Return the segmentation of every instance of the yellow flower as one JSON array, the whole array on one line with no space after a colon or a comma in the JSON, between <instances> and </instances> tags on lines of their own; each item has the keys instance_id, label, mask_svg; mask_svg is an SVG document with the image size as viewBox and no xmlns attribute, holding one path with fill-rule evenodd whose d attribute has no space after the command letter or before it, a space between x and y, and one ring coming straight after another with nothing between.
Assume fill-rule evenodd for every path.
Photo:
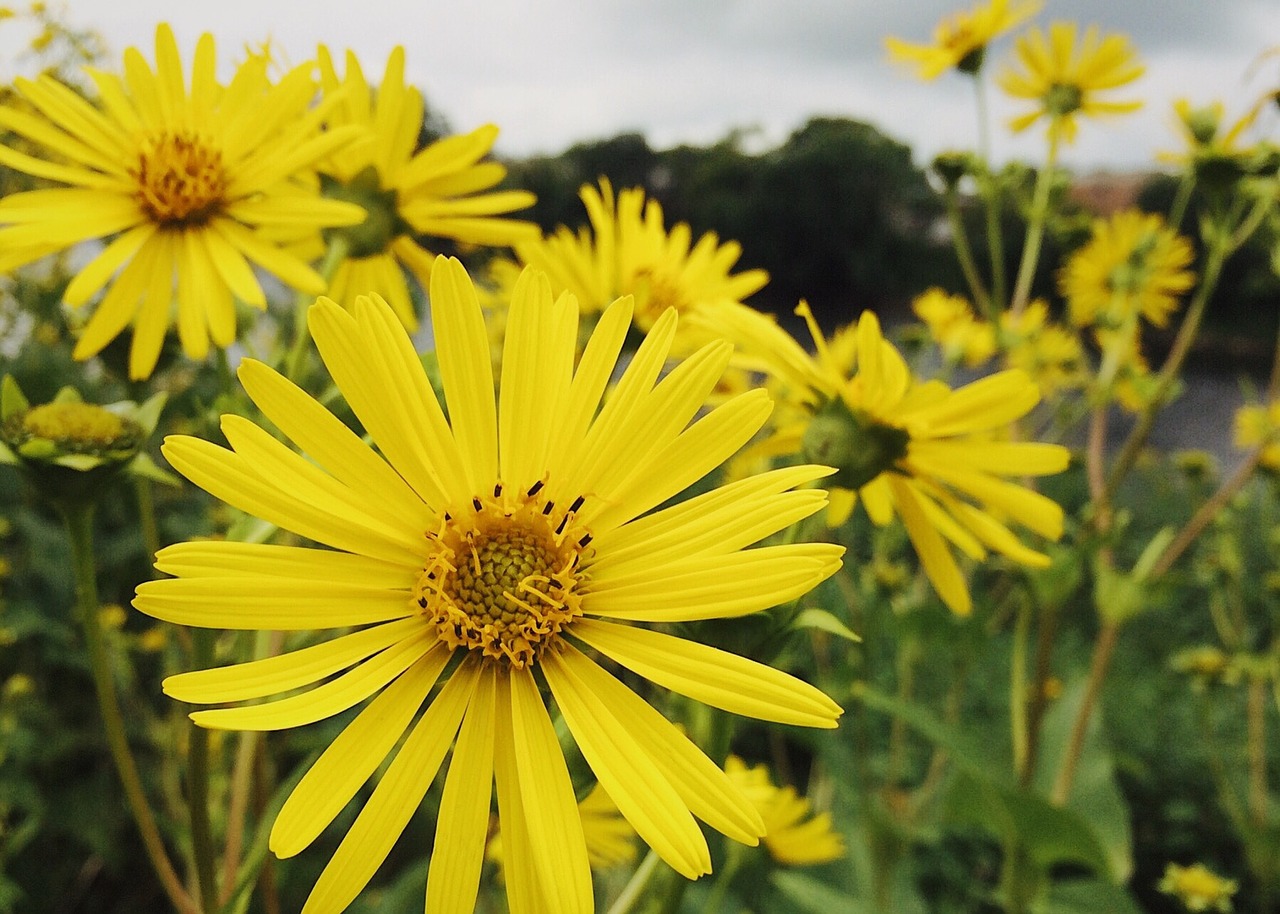
<instances>
[{"instance_id":1,"label":"yellow flower","mask_svg":"<svg viewBox=\"0 0 1280 914\"><path fill-rule=\"evenodd\" d=\"M491 124L417 149L424 113L422 94L404 82L405 49L394 48L376 91L367 84L354 52L347 51L345 77L338 77L329 50L321 45L318 56L325 92L346 91L330 120L330 126L358 125L366 140L338 149L319 166L328 195L358 203L370 214L362 224L344 232L349 254L333 276L328 295L348 307L357 294L376 292L386 298L407 328L416 329L417 321L403 267L411 272L425 290L434 256L414 241L417 234L481 245L506 245L540 236L536 224L497 216L532 206L535 195L521 190L491 191L506 175L506 168L496 161L480 161L490 152L499 130Z\"/></svg>"},{"instance_id":2,"label":"yellow flower","mask_svg":"<svg viewBox=\"0 0 1280 914\"><path fill-rule=\"evenodd\" d=\"M275 701L194 712L197 724L220 729L283 729L336 715L378 693L301 779L274 823L269 846L281 857L295 855L317 838L404 737L404 741L310 895L305 914L340 911L361 891L408 822L452 746L427 884L427 912L473 910L495 780L513 910L592 911L588 856L572 783L539 687L544 684L597 779L635 830L674 869L691 878L710 871L709 850L695 817L741 842L754 844L765 828L749 799L675 726L588 655L594 651L663 687L734 713L797 725L833 727L841 710L816 688L761 664L651 628L650 624L742 616L798 597L839 568L840 546L803 543L746 548L822 508L824 493L798 487L827 475L825 467L796 467L759 475L655 511L736 452L766 421L771 404L763 390L750 391L693 421L730 357L729 343L709 344L660 379L679 320L673 309L658 319L602 407L599 403L631 324L631 303L624 299L604 310L580 360L575 358L579 310L570 296L553 299L547 278L529 269L513 292L497 403L481 309L462 264L439 258L430 275L431 315L446 403L438 403L403 326L382 299L359 297L349 311L324 298L310 310L309 323L319 354L378 452L308 395L260 362L243 361L239 378L263 414L310 456L305 458L247 419L226 415L221 426L231 449L193 438L169 437L163 451L175 468L219 499L327 548L194 541L162 549L156 568L175 577L140 585L134 606L177 625L269 630L360 629L280 657L171 677L164 690L179 700L202 704L252 700L325 683Z\"/></svg>"},{"instance_id":3,"label":"yellow flower","mask_svg":"<svg viewBox=\"0 0 1280 914\"><path fill-rule=\"evenodd\" d=\"M316 132L330 105L310 107L314 88L307 64L271 86L259 61L246 62L226 87L216 81L214 41L207 33L198 43L188 85L171 28L158 26L154 72L136 48L126 51L123 76L90 70L102 100L97 108L49 76L15 83L40 117L10 107L0 107L0 126L49 149L49 158L40 158L0 146L0 164L68 187L15 193L0 202L0 270L7 271L87 240L110 239L69 284L64 297L71 306L83 305L109 285L74 349L75 358L90 358L132 323L134 330L129 371L133 379L147 378L155 366L175 305L177 329L184 350L191 359L204 359L211 341L223 348L236 339L235 298L263 309L267 300L250 264L260 266L305 293L324 292L324 281L313 269L264 236L263 228L315 229L360 221L364 213L352 205L323 199L294 177L353 136L349 131Z\"/></svg>"},{"instance_id":4,"label":"yellow flower","mask_svg":"<svg viewBox=\"0 0 1280 914\"><path fill-rule=\"evenodd\" d=\"M941 20L934 29L933 44L914 44L892 37L885 38L885 45L892 60L915 66L917 78L930 82L952 68L971 75L980 71L987 46L995 39L1037 13L1041 6L1040 0L1025 0L1013 5L1010 0L992 0L966 11L959 11Z\"/></svg>"},{"instance_id":5,"label":"yellow flower","mask_svg":"<svg viewBox=\"0 0 1280 914\"><path fill-rule=\"evenodd\" d=\"M789 786L779 788L772 783L767 768L762 764L749 768L741 758L731 755L725 761L725 771L750 799L760 813L766 828L763 843L770 856L783 865L798 866L826 863L845 857L844 837L832 828L831 815L825 812L813 816L811 803Z\"/></svg>"},{"instance_id":6,"label":"yellow flower","mask_svg":"<svg viewBox=\"0 0 1280 914\"><path fill-rule=\"evenodd\" d=\"M1238 890L1238 882L1217 875L1200 863L1185 867L1170 862L1158 886L1159 891L1177 897L1188 911L1193 913L1214 911L1226 914L1232 910L1231 896Z\"/></svg>"},{"instance_id":7,"label":"yellow flower","mask_svg":"<svg viewBox=\"0 0 1280 914\"><path fill-rule=\"evenodd\" d=\"M999 83L1009 95L1034 101L1037 109L1012 120L1011 127L1021 132L1043 117L1049 119L1049 130L1071 143L1077 131L1076 117L1127 113L1141 108L1141 101L1106 101L1098 95L1133 82L1145 72L1127 38L1118 34L1100 35L1097 26L1088 26L1077 47L1077 27L1074 23L1056 22L1051 24L1048 35L1034 27L1016 41L1015 52L1024 72L1007 69L1000 76Z\"/></svg>"},{"instance_id":8,"label":"yellow flower","mask_svg":"<svg viewBox=\"0 0 1280 914\"><path fill-rule=\"evenodd\" d=\"M1035 476L1057 473L1066 467L1070 452L1058 445L999 440L1004 428L1030 411L1041 399L1036 385L1022 370L1004 370L953 391L940 381L917 382L897 349L883 338L876 315L865 311L856 327L856 373L843 373L807 306L796 309L807 321L817 350L813 357L771 319L745 309L723 309L712 317L722 334L771 371L795 397L804 418L775 432L769 446L775 454L795 454L839 468L830 480L834 505L842 488L857 491L872 522L884 526L899 514L926 573L941 598L955 613L966 614L972 609L968 587L947 543L975 559L983 559L989 548L1030 567L1046 567L1049 557L1024 545L999 517L1008 517L1042 536L1056 540L1063 531L1063 511L1053 500L1002 477ZM853 498L842 501L852 511Z\"/></svg>"},{"instance_id":9,"label":"yellow flower","mask_svg":"<svg viewBox=\"0 0 1280 914\"><path fill-rule=\"evenodd\" d=\"M579 190L592 226L575 232L565 226L543 239L514 245L523 262L548 273L554 293L565 291L575 294L585 311L597 311L621 295L634 295L636 326L647 331L669 307L685 313L709 303L726 302L739 303L765 285L769 276L758 268L731 275L730 271L742 252L738 242L720 243L716 233L706 233L693 243L691 228L682 222L667 231L659 202L646 198L642 187L623 190L615 198L610 181L602 178L599 189L587 184Z\"/></svg>"},{"instance_id":10,"label":"yellow flower","mask_svg":"<svg viewBox=\"0 0 1280 914\"><path fill-rule=\"evenodd\" d=\"M1280 469L1280 399L1267 405L1247 404L1239 407L1235 413L1233 425L1235 446L1242 450L1250 450L1258 447L1262 448L1259 464L1269 469Z\"/></svg>"},{"instance_id":11,"label":"yellow flower","mask_svg":"<svg viewBox=\"0 0 1280 914\"><path fill-rule=\"evenodd\" d=\"M1022 370L1036 382L1044 398L1050 399L1060 391L1079 388L1085 383L1084 356L1080 339L1076 334L1050 319L1047 304L1043 299L1035 299L1019 314L1008 310L1000 315L1001 334L1005 351L1005 368Z\"/></svg>"},{"instance_id":12,"label":"yellow flower","mask_svg":"<svg viewBox=\"0 0 1280 914\"><path fill-rule=\"evenodd\" d=\"M964 296L949 294L941 288L933 287L915 298L912 305L917 316L927 327L932 338L942 350L945 358L950 362L961 361L968 367L976 367L989 360L996 350L996 338L994 328L988 323L977 319L969 302Z\"/></svg>"},{"instance_id":13,"label":"yellow flower","mask_svg":"<svg viewBox=\"0 0 1280 914\"><path fill-rule=\"evenodd\" d=\"M1130 208L1094 221L1090 240L1070 256L1058 275L1060 290L1068 302L1070 321L1077 326L1125 327L1139 314L1155 326L1163 327L1178 306L1179 297L1195 284L1195 274L1188 268L1195 256L1191 244L1166 225L1160 216Z\"/></svg>"},{"instance_id":14,"label":"yellow flower","mask_svg":"<svg viewBox=\"0 0 1280 914\"><path fill-rule=\"evenodd\" d=\"M635 831L622 815L605 790L598 783L578 804L590 867L594 870L604 870L633 862L636 856ZM486 850L486 859L505 867L500 828L489 841ZM733 772L725 771L732 777Z\"/></svg>"}]
</instances>

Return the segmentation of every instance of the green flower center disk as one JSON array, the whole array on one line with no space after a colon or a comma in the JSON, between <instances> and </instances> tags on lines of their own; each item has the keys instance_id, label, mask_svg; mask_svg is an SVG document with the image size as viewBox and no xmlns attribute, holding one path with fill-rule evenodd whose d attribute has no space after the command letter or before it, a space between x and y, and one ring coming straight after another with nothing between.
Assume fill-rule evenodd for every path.
<instances>
[{"instance_id":1,"label":"green flower center disk","mask_svg":"<svg viewBox=\"0 0 1280 914\"><path fill-rule=\"evenodd\" d=\"M502 499L499 485L495 499L474 499L471 511L445 515L439 530L426 535L433 548L413 593L418 608L435 626L441 639L451 646L480 651L484 657L522 669L530 665L573 619L581 615L581 594L577 591L585 578L578 567L592 537L573 521L582 499L578 499L568 511L559 511L553 503L536 498L539 485L513 503Z\"/></svg>"}]
</instances>

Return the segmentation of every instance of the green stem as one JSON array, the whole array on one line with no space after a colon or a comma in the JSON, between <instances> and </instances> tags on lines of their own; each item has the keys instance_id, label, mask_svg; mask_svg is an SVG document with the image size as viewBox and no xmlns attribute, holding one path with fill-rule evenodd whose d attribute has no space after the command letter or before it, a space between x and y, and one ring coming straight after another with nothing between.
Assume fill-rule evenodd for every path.
<instances>
[{"instance_id":1,"label":"green stem","mask_svg":"<svg viewBox=\"0 0 1280 914\"><path fill-rule=\"evenodd\" d=\"M643 899L659 868L661 862L656 852L650 850L615 901L609 908L607 914L630 914L635 911L639 902Z\"/></svg>"},{"instance_id":2,"label":"green stem","mask_svg":"<svg viewBox=\"0 0 1280 914\"><path fill-rule=\"evenodd\" d=\"M301 374L305 363L309 335L307 319L307 313L316 296L300 293L295 297L294 313L294 337L285 362L285 376L298 385L303 387ZM332 280L338 269L349 254L350 244L343 232L332 232L319 272L327 284Z\"/></svg>"},{"instance_id":3,"label":"green stem","mask_svg":"<svg viewBox=\"0 0 1280 914\"><path fill-rule=\"evenodd\" d=\"M187 793L193 854L198 887L203 908L208 912L217 909L217 894L215 880L215 857L209 807L210 733L191 721L188 734ZM201 670L213 664L213 637L210 631L198 629L193 632L193 666Z\"/></svg>"},{"instance_id":4,"label":"green stem","mask_svg":"<svg viewBox=\"0 0 1280 914\"><path fill-rule=\"evenodd\" d=\"M151 567L160 548L159 536L155 510L154 487L152 480L137 475L133 480L138 508L139 522L145 552L148 559L148 567Z\"/></svg>"},{"instance_id":5,"label":"green stem","mask_svg":"<svg viewBox=\"0 0 1280 914\"><path fill-rule=\"evenodd\" d=\"M984 171L978 178L979 189L985 203L986 213L986 229L991 268L991 281L992 289L990 299L992 312L997 312L1005 307L1006 274L1001 216L1003 199L1000 183L992 174L992 164L990 160L990 123L985 83L979 76L975 76L974 81L979 133L979 153Z\"/></svg>"},{"instance_id":6,"label":"green stem","mask_svg":"<svg viewBox=\"0 0 1280 914\"><path fill-rule=\"evenodd\" d=\"M99 709L112 758L124 789L127 804L139 829L146 852L167 896L180 914L199 914L200 909L184 888L167 854L157 822L148 801L136 763L129 746L100 621L93 547L93 505L74 505L62 504L61 508L71 548L76 587L77 610L83 628Z\"/></svg>"},{"instance_id":7,"label":"green stem","mask_svg":"<svg viewBox=\"0 0 1280 914\"><path fill-rule=\"evenodd\" d=\"M1010 308L1015 316L1021 313L1028 303L1032 283L1038 262L1048 213L1049 196L1061 140L1061 131L1051 128L1049 135L1049 145L1045 162L1037 176L1027 227L1027 231Z\"/></svg>"},{"instance_id":8,"label":"green stem","mask_svg":"<svg viewBox=\"0 0 1280 914\"><path fill-rule=\"evenodd\" d=\"M994 321L997 316L990 296L977 269L968 240L958 202L958 195L955 189L951 187L945 195L945 202L952 235L954 249L971 294L988 321Z\"/></svg>"},{"instance_id":9,"label":"green stem","mask_svg":"<svg viewBox=\"0 0 1280 914\"><path fill-rule=\"evenodd\" d=\"M1013 637L1010 678L1010 707L1012 750L1014 767L1020 782L1025 783L1028 776L1029 751L1028 736L1027 666L1026 662L1032 612L1030 601L1024 597L1019 602Z\"/></svg>"},{"instance_id":10,"label":"green stem","mask_svg":"<svg viewBox=\"0 0 1280 914\"><path fill-rule=\"evenodd\" d=\"M1168 224L1174 231L1180 231L1180 227L1183 220L1195 185L1194 174L1194 169L1189 168L1180 181L1169 213Z\"/></svg>"},{"instance_id":11,"label":"green stem","mask_svg":"<svg viewBox=\"0 0 1280 914\"><path fill-rule=\"evenodd\" d=\"M719 914L723 906L733 880L747 858L748 848L731 840L728 844L727 858L725 864L720 870L706 900L704 901L701 909L704 914Z\"/></svg>"},{"instance_id":12,"label":"green stem","mask_svg":"<svg viewBox=\"0 0 1280 914\"><path fill-rule=\"evenodd\" d=\"M1089 720L1105 679L1118 637L1119 627L1115 622L1104 621L1095 643L1093 657L1084 695L1076 715L1050 796L1051 802L1058 806L1064 806L1068 800L1087 733Z\"/></svg>"},{"instance_id":13,"label":"green stem","mask_svg":"<svg viewBox=\"0 0 1280 914\"><path fill-rule=\"evenodd\" d=\"M1059 614L1057 605L1050 603L1040 608L1033 676L1033 683L1027 718L1027 744L1026 763L1020 783L1023 788L1030 787L1038 762L1042 722L1046 708L1047 700L1045 692L1051 669L1052 651L1056 636Z\"/></svg>"}]
</instances>

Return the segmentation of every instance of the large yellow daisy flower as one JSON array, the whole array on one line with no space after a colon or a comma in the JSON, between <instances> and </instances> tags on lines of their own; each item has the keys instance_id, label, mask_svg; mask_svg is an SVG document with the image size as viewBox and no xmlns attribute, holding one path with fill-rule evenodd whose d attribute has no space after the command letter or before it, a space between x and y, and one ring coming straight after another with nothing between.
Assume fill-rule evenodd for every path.
<instances>
[{"instance_id":1,"label":"large yellow daisy flower","mask_svg":"<svg viewBox=\"0 0 1280 914\"><path fill-rule=\"evenodd\" d=\"M361 226L347 233L349 252L334 276L328 294L341 304L350 305L356 295L374 291L385 297L407 328L416 329L417 321L402 265L426 288L434 256L413 240L415 233L473 244L503 246L540 236L535 223L496 216L532 206L535 195L523 190L489 191L506 177L506 167L496 161L480 161L490 152L499 130L491 124L417 149L425 110L420 92L404 83L404 48L393 49L376 92L367 84L355 54L347 51L345 77L338 77L329 50L321 45L318 56L325 91L347 90L329 120L330 127L351 124L360 126L368 141L342 147L320 166L329 194L358 202L368 210L369 217Z\"/></svg>"},{"instance_id":2,"label":"large yellow daisy flower","mask_svg":"<svg viewBox=\"0 0 1280 914\"><path fill-rule=\"evenodd\" d=\"M933 44L915 44L893 37L887 37L884 42L892 60L915 66L917 78L930 82L951 69L973 75L981 69L986 48L995 39L1037 13L1042 5L1040 0L1027 0L1014 4L1009 0L992 0L968 10L957 12L940 20L934 31Z\"/></svg>"},{"instance_id":3,"label":"large yellow daisy flower","mask_svg":"<svg viewBox=\"0 0 1280 914\"><path fill-rule=\"evenodd\" d=\"M1142 101L1113 101L1100 98L1101 94L1128 84L1139 78L1145 71L1128 39L1119 33L1101 36L1096 26L1089 26L1077 44L1077 27L1075 23L1053 22L1047 35L1039 28L1032 28L1017 40L1014 50L1023 72L1007 68L999 78L1000 85L1010 95L1036 102L1035 110L1011 120L1011 127L1016 131L1024 130L1043 117L1049 119L1049 128L1067 142L1073 141L1077 131L1076 117L1128 113L1141 107Z\"/></svg>"},{"instance_id":4,"label":"large yellow daisy flower","mask_svg":"<svg viewBox=\"0 0 1280 914\"><path fill-rule=\"evenodd\" d=\"M1178 307L1179 298L1195 284L1195 274L1188 268L1195 256L1190 242L1167 226L1161 216L1130 208L1093 222L1091 239L1071 255L1059 273L1059 287L1068 304L1070 321L1077 326L1124 327L1139 314L1157 327L1166 326L1169 317Z\"/></svg>"},{"instance_id":5,"label":"large yellow daisy flower","mask_svg":"<svg viewBox=\"0 0 1280 914\"><path fill-rule=\"evenodd\" d=\"M833 477L831 523L841 522L854 507L856 491L873 523L884 525L900 515L925 571L943 601L956 613L967 614L972 607L967 585L947 543L974 559L983 559L991 549L1027 566L1045 567L1048 557L1025 546L1002 520L1007 517L1045 537L1057 540L1063 530L1063 511L1052 499L1002 477L1049 475L1066 469L1070 453L1059 445L1001 440L1008 424L1026 415L1041 399L1035 383L1022 371L1007 369L954 390L939 381L917 382L897 349L883 338L876 315L865 311L857 323L854 360L844 372L807 307L796 310L807 320L817 351L812 356L771 319L744 309L718 311L712 319L745 353L781 381L783 393L801 405L799 421L777 428L767 448L773 454L804 454L839 468Z\"/></svg>"},{"instance_id":6,"label":"large yellow daisy flower","mask_svg":"<svg viewBox=\"0 0 1280 914\"><path fill-rule=\"evenodd\" d=\"M631 322L631 304L624 299L606 309L575 367L578 309L570 297L553 298L546 278L529 270L514 290L497 404L482 314L470 281L459 262L440 258L431 276L432 319L446 403L441 407L400 322L381 299L359 297L350 312L323 298L310 311L309 324L322 359L380 454L302 391L260 362L245 361L239 376L262 413L310 456L308 460L244 418L223 417L230 450L193 438L169 437L163 451L174 467L218 498L329 548L194 541L161 550L156 567L176 577L140 585L134 606L162 620L206 627L291 630L361 628L280 657L169 678L164 689L179 700L206 704L250 700L303 688L345 670L319 687L271 702L195 712L195 722L208 727L269 730L300 726L341 712L379 692L296 786L273 827L270 846L280 856L296 855L323 831L404 737L402 745L312 892L306 913L341 911L372 876L417 807L452 745L427 886L427 912L473 910L495 777L512 910L591 911L588 857L570 778L540 691L545 685L601 785L642 838L677 871L691 878L710 871L708 847L695 817L741 842L755 843L764 826L748 798L679 730L590 656L594 652L660 685L727 711L795 725L833 727L841 710L818 689L769 667L650 628L647 624L741 616L796 598L838 569L841 548L827 543L747 547L822 508L823 492L796 488L830 472L813 465L773 471L652 511L724 461L763 425L771 407L763 391L751 391L692 421L730 358L729 343L710 344L659 379L677 327L674 309L658 319L602 407L600 402Z\"/></svg>"},{"instance_id":7,"label":"large yellow daisy flower","mask_svg":"<svg viewBox=\"0 0 1280 914\"><path fill-rule=\"evenodd\" d=\"M315 89L309 64L296 68L272 86L262 58L249 58L225 87L215 79L215 43L207 33L198 42L188 86L171 28L157 27L154 71L134 47L125 52L123 76L89 70L101 98L95 106L49 76L17 81L17 89L40 115L0 106L0 126L49 149L48 159L0 147L0 164L69 186L12 194L0 202L0 270L7 271L87 240L102 239L108 243L71 281L64 294L68 305L81 306L109 285L74 349L76 358L89 358L132 323L134 330L129 372L135 380L151 375L175 306L178 335L188 357L202 359L210 342L225 348L236 336L234 298L263 309L267 300L251 266L258 265L304 293L321 294L326 283L312 268L264 236L259 228L303 230L360 222L364 211L348 203L325 199L294 177L352 138L353 131L317 132L328 106L311 107Z\"/></svg>"},{"instance_id":8,"label":"large yellow daisy flower","mask_svg":"<svg viewBox=\"0 0 1280 914\"><path fill-rule=\"evenodd\" d=\"M623 190L615 197L609 180L601 179L599 189L587 184L579 190L592 227L575 232L564 226L551 235L514 246L522 261L547 272L554 290L574 293L585 309L598 311L621 294L634 296L636 325L643 330L649 329L669 307L685 313L710 302L740 303L767 283L767 272L756 268L732 275L730 271L742 253L738 242L720 243L716 233L703 234L694 244L690 227L682 222L667 231L660 203L646 198L642 187Z\"/></svg>"}]
</instances>

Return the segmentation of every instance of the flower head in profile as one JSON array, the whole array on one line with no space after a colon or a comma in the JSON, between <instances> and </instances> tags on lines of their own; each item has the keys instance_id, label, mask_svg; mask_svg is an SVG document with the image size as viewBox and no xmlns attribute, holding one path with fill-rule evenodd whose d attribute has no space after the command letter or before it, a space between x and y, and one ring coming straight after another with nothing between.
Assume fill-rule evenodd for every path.
<instances>
[{"instance_id":1,"label":"flower head in profile","mask_svg":"<svg viewBox=\"0 0 1280 914\"><path fill-rule=\"evenodd\" d=\"M914 66L919 80L932 81L951 69L974 76L981 70L987 47L992 41L1036 14L1042 5L1040 0L991 0L966 11L956 12L940 20L934 30L934 41L930 44L915 44L893 37L886 38L884 42L892 60Z\"/></svg>"},{"instance_id":2,"label":"flower head in profile","mask_svg":"<svg viewBox=\"0 0 1280 914\"><path fill-rule=\"evenodd\" d=\"M916 297L912 304L913 311L925 325L933 339L949 362L962 362L969 367L977 367L991 358L996 349L996 333L992 325L977 318L970 303L964 296L951 294L940 288L933 287Z\"/></svg>"},{"instance_id":3,"label":"flower head in profile","mask_svg":"<svg viewBox=\"0 0 1280 914\"><path fill-rule=\"evenodd\" d=\"M497 137L499 128L489 124L467 133L438 140L420 149L419 140L425 114L421 92L405 83L405 49L394 48L376 90L367 83L355 53L346 53L345 75L339 76L328 48L321 46L318 55L324 92L344 92L328 121L330 129L344 125L357 125L366 139L337 149L319 167L327 195L361 204L368 214L363 223L341 231L347 252L330 285L329 297L348 306L358 294L376 291L385 298L408 329L416 329L417 320L404 271L408 270L426 289L434 256L414 239L420 235L477 245L503 246L540 236L536 224L503 215L532 206L535 195L523 190L493 190L507 175L502 163L486 159Z\"/></svg>"},{"instance_id":4,"label":"flower head in profile","mask_svg":"<svg viewBox=\"0 0 1280 914\"><path fill-rule=\"evenodd\" d=\"M90 358L132 324L131 378L147 378L156 364L166 332L175 321L184 352L193 359L204 358L211 344L227 347L236 337L235 299L262 309L267 300L252 268L256 265L303 292L317 294L326 288L321 275L267 236L272 229L295 231L359 222L364 213L352 204L322 199L301 175L336 147L351 140L352 131L317 132L328 106L312 107L314 88L309 65L299 66L271 85L262 60L245 61L227 86L217 82L214 40L206 33L198 43L188 81L171 28L157 28L154 70L133 47L125 53L124 75L90 71L101 100L95 106L50 76L17 81L18 91L37 113L0 106L0 126L47 149L45 158L0 146L0 164L66 186L12 194L0 201L0 269L7 271L86 241L102 239L106 245L78 273L64 292L67 304L82 306L107 287L77 342L75 357Z\"/></svg>"},{"instance_id":5,"label":"flower head in profile","mask_svg":"<svg viewBox=\"0 0 1280 914\"><path fill-rule=\"evenodd\" d=\"M1055 501L1005 477L1054 475L1067 467L1069 452L1059 445L1002 440L1007 425L1027 414L1041 399L1035 383L1021 370L1004 370L954 390L939 381L917 381L897 349L883 338L876 315L865 311L856 325L854 371L842 373L808 307L796 309L807 320L817 352L812 356L771 319L746 309L717 312L713 318L722 333L769 370L798 401L800 420L776 430L768 447L775 454L798 454L834 467L831 521L838 524L854 508L856 492L874 524L886 525L899 515L928 577L942 599L955 613L968 614L972 604L965 579L952 553L952 547L979 561L992 550L1026 566L1046 567L1049 557L1024 545L1005 523L1006 517L1051 540L1061 537L1064 513Z\"/></svg>"},{"instance_id":6,"label":"flower head in profile","mask_svg":"<svg viewBox=\"0 0 1280 914\"><path fill-rule=\"evenodd\" d=\"M801 796L791 786L779 787L774 784L765 765L748 766L742 759L732 755L725 760L725 772L747 795L759 811L767 829L762 842L770 856L781 865L798 866L819 864L841 859L846 854L843 836L833 828L830 813L824 812L815 815L809 800Z\"/></svg>"},{"instance_id":7,"label":"flower head in profile","mask_svg":"<svg viewBox=\"0 0 1280 914\"><path fill-rule=\"evenodd\" d=\"M1167 226L1159 215L1130 209L1119 211L1108 218L1095 220L1090 240L1070 256L1058 275L1060 289L1068 304L1070 321L1078 327L1095 326L1112 329L1126 327L1140 315L1155 326L1163 327L1178 306L1180 296L1194 286L1196 276L1189 268L1195 254L1190 242Z\"/></svg>"},{"instance_id":8,"label":"flower head in profile","mask_svg":"<svg viewBox=\"0 0 1280 914\"><path fill-rule=\"evenodd\" d=\"M1070 143L1076 137L1078 116L1092 117L1132 112L1141 107L1141 100L1115 101L1105 94L1135 81L1146 71L1127 38L1119 34L1100 35L1097 26L1089 26L1080 37L1075 23L1053 22L1047 33L1034 27L1017 40L1014 51L1022 70L1006 69L999 78L1000 85L1009 95L1035 103L1035 109L1012 120L1011 125L1015 131L1022 131L1043 118L1048 120L1050 133Z\"/></svg>"},{"instance_id":9,"label":"flower head in profile","mask_svg":"<svg viewBox=\"0 0 1280 914\"><path fill-rule=\"evenodd\" d=\"M1196 107L1185 97L1174 101L1175 127L1184 144L1183 150L1161 152L1156 155L1159 160L1193 171L1198 181L1210 189L1224 189L1233 187L1239 179L1274 166L1273 161L1265 144L1241 142L1244 136L1257 120L1259 111L1256 106L1228 125L1224 104L1219 101Z\"/></svg>"},{"instance_id":10,"label":"flower head in profile","mask_svg":"<svg viewBox=\"0 0 1280 914\"><path fill-rule=\"evenodd\" d=\"M742 253L740 245L732 241L721 244L716 233L706 233L695 242L690 227L682 222L667 230L660 203L646 197L642 188L628 188L615 195L608 179L601 179L599 188L585 184L580 191L591 225L576 232L566 227L540 239L515 245L516 252L524 263L547 272L554 292L568 291L576 296L585 311L597 311L621 295L634 296L636 326L647 331L669 307L685 313L709 303L740 303L765 285L769 276L761 269L752 269L737 273L730 272Z\"/></svg>"},{"instance_id":11,"label":"flower head in profile","mask_svg":"<svg viewBox=\"0 0 1280 914\"><path fill-rule=\"evenodd\" d=\"M730 712L797 725L833 727L841 710L819 690L773 668L651 628L650 624L737 617L797 598L839 568L841 548L827 544L752 545L823 508L822 491L796 488L828 474L828 468L802 466L765 473L659 509L734 453L768 419L769 397L756 389L694 419L730 357L729 343L711 343L661 377L678 324L674 309L659 318L601 406L632 318L625 298L604 310L580 359L575 359L579 312L571 296L553 297L546 276L527 270L513 292L497 402L482 312L470 280L458 261L440 258L431 269L432 320L445 403L439 403L399 318L381 299L360 297L350 311L321 298L308 321L320 355L377 451L309 396L260 362L243 362L239 377L259 409L306 457L245 418L223 417L229 449L194 438L169 437L163 451L175 468L219 499L317 543L319 548L198 541L162 549L156 568L175 577L140 585L134 606L166 622L233 629L359 629L275 658L179 675L164 683L170 696L196 703L240 702L307 689L273 701L195 712L196 722L206 727L271 730L298 726L338 714L375 695L299 782L275 821L269 845L280 857L297 854L318 837L388 757L385 772L312 891L306 913L341 911L371 878L419 804L451 747L427 885L427 912L470 912L475 905L495 780L508 892L514 910L592 911L588 855L573 786L541 691L545 686L600 784L640 837L677 871L691 878L710 871L710 855L697 819L744 843L755 843L765 828L750 800L679 729L594 659L595 654L659 685Z\"/></svg>"},{"instance_id":12,"label":"flower head in profile","mask_svg":"<svg viewBox=\"0 0 1280 914\"><path fill-rule=\"evenodd\" d=\"M1157 888L1163 893L1176 897L1187 911L1196 914L1203 912L1217 912L1227 914L1233 910L1232 897L1239 889L1236 881L1219 876L1199 862L1186 867L1169 862Z\"/></svg>"},{"instance_id":13,"label":"flower head in profile","mask_svg":"<svg viewBox=\"0 0 1280 914\"><path fill-rule=\"evenodd\" d=\"M92 502L103 489L104 483L122 473L149 478L168 483L177 480L156 466L142 448L155 428L167 396L161 391L140 405L127 400L103 406L85 402L73 387L62 388L50 403L31 405L13 376L6 375L0 383L0 463L18 466L41 496L55 503Z\"/></svg>"}]
</instances>

